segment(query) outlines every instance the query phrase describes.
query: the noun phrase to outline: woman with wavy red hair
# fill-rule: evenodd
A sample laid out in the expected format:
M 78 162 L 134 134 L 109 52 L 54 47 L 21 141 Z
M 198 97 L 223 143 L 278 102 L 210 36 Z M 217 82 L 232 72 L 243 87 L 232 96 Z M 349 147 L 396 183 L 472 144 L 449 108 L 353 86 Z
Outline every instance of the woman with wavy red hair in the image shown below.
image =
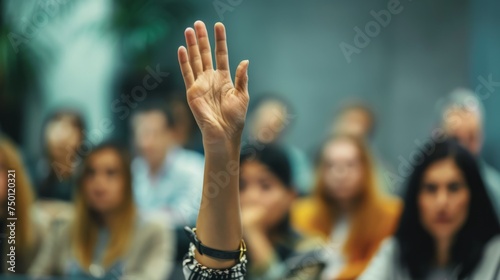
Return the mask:
M 315 189 L 312 196 L 296 203 L 292 212 L 292 222 L 296 228 L 304 233 L 323 237 L 329 244 L 324 251 L 321 258 L 325 266 L 321 274 L 321 279 L 354 279 L 361 274 L 372 257 L 376 252 L 382 240 L 393 233 L 397 223 L 401 209 L 401 204 L 398 200 L 382 195 L 377 184 L 376 173 L 369 150 L 361 139 L 347 135 L 336 135 L 326 141 L 321 150 L 317 170 Z

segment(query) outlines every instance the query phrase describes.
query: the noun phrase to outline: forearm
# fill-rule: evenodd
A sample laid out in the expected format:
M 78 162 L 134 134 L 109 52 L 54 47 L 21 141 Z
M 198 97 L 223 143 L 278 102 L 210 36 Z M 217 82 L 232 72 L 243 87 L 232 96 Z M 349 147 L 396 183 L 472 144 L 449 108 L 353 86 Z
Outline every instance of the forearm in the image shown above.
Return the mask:
M 239 153 L 241 137 L 249 101 L 248 86 L 248 60 L 240 62 L 236 70 L 234 85 L 230 74 L 225 27 L 221 22 L 213 26 L 216 40 L 215 53 L 217 69 L 213 69 L 212 53 L 205 24 L 199 20 L 194 25 L 195 29 L 187 28 L 185 34 L 187 50 L 183 45 L 178 50 L 178 58 L 186 89 L 187 100 L 194 117 L 202 133 L 205 152 L 205 165 L 202 200 L 197 222 L 197 237 L 207 247 L 224 251 L 233 251 L 239 248 L 242 236 L 239 201 Z M 234 265 L 236 261 L 219 260 L 195 253 L 196 260 L 204 266 L 215 269 L 226 268 Z M 238 279 L 243 275 L 237 275 Z
M 236 250 L 239 248 L 242 237 L 242 232 L 240 216 L 239 195 L 239 168 L 240 138 L 235 141 L 228 141 L 221 145 L 205 145 L 205 165 L 203 191 L 200 210 L 197 221 L 197 234 L 200 241 L 205 245 L 212 248 L 228 251 Z M 196 254 L 196 259 L 204 265 L 213 268 L 225 268 L 234 265 L 236 261 L 219 260 L 198 254 Z

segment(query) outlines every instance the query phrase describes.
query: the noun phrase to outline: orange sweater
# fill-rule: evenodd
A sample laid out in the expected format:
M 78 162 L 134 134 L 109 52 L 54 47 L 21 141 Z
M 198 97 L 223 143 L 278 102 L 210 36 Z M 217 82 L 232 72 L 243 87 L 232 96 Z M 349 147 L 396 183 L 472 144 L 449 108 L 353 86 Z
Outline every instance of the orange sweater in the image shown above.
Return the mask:
M 355 279 L 361 274 L 377 251 L 382 241 L 387 237 L 393 234 L 397 226 L 400 214 L 402 210 L 402 204 L 399 199 L 385 197 L 380 199 L 364 209 L 364 217 L 356 218 L 351 222 L 348 236 L 343 249 L 344 256 L 346 260 L 346 264 L 339 275 L 336 279 Z M 328 240 L 332 231 L 334 223 L 330 208 L 325 203 L 316 197 L 302 199 L 294 204 L 291 213 L 291 222 L 296 229 L 305 234 L 316 235 Z

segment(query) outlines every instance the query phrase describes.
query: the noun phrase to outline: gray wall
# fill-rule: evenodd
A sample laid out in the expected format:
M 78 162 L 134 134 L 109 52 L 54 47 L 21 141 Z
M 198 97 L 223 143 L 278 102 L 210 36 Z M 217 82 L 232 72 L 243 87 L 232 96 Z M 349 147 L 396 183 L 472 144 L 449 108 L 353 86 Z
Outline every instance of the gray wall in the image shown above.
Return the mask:
M 500 2 L 495 0 L 458 1 L 401 0 L 399 5 L 403 9 L 397 14 L 393 14 L 391 19 L 359 54 L 353 54 L 349 64 L 338 46 L 343 42 L 354 45 L 355 26 L 365 30 L 365 25 L 374 20 L 371 11 L 387 10 L 389 0 L 368 0 L 354 1 L 340 0 L 296 1 L 274 0 L 216 0 L 204 1 L 190 0 L 197 10 L 189 22 L 202 18 L 210 27 L 217 21 L 222 21 L 227 25 L 232 71 L 242 59 L 250 59 L 250 90 L 253 98 L 264 92 L 276 92 L 289 99 L 296 112 L 286 140 L 312 154 L 324 135 L 335 110 L 347 99 L 360 98 L 372 104 L 378 115 L 378 125 L 374 146 L 385 160 L 395 166 L 399 164 L 399 157 L 407 158 L 416 147 L 415 140 L 425 140 L 436 123 L 436 108 L 443 96 L 458 86 L 476 87 L 479 76 L 493 75 L 493 80 L 500 80 L 500 20 L 498 13 Z M 486 100 L 487 124 L 486 159 L 500 167 L 500 150 L 497 143 L 500 139 L 498 127 L 499 89 Z M 183 31 L 177 30 L 175 39 L 165 43 L 160 61 L 170 61 L 168 67 L 179 77 L 176 55 L 177 46 L 183 43 Z M 108 96 L 96 93 L 98 97 L 90 99 L 84 95 L 92 113 L 91 129 L 95 121 L 107 115 L 105 107 L 96 108 L 90 104 L 108 104 Z M 37 139 L 34 127 L 39 127 L 39 123 L 29 121 L 26 137 L 34 143 Z M 213 6 L 222 3 L 231 9 L 221 13 Z M 30 111 L 41 111 L 38 102 L 32 102 Z M 64 99 L 58 95 L 57 100 Z
M 482 84 L 480 77 L 484 77 L 487 81 L 490 75 L 494 85 L 489 92 L 485 87 L 481 88 L 479 92 L 485 105 L 486 113 L 486 140 L 483 152 L 485 159 L 499 169 L 500 167 L 500 109 L 500 18 L 498 13 L 500 10 L 500 1 L 494 0 L 480 0 L 471 2 L 472 35 L 471 42 L 471 70 L 470 81 L 471 87 L 475 88 Z
M 355 34 L 354 27 L 364 28 L 366 24 L 374 19 L 370 12 L 386 9 L 389 1 L 286 1 L 244 0 L 231 11 L 225 12 L 223 22 L 227 25 L 232 69 L 243 59 L 250 59 L 250 88 L 252 97 L 262 92 L 276 91 L 289 99 L 297 112 L 294 124 L 289 132 L 288 141 L 312 153 L 324 134 L 334 111 L 342 101 L 354 97 L 366 99 L 378 113 L 379 125 L 374 144 L 386 160 L 397 166 L 400 155 L 406 158 L 415 148 L 414 139 L 424 140 L 435 124 L 435 110 L 438 100 L 457 86 L 467 86 L 469 77 L 469 22 L 467 1 L 401 1 L 402 12 L 393 16 L 388 25 L 384 27 L 359 54 L 353 54 L 351 63 L 347 62 L 339 46 L 341 42 L 352 44 Z M 208 3 L 200 18 L 210 24 L 220 19 L 211 3 Z

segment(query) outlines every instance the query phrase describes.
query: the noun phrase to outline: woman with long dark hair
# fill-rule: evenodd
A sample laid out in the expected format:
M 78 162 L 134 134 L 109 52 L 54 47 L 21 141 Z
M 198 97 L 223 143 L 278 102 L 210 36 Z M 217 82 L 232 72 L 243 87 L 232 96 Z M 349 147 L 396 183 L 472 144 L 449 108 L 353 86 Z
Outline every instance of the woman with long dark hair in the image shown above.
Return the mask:
M 37 198 L 46 201 L 61 201 L 70 202 L 72 199 L 75 176 L 75 168 L 80 161 L 82 155 L 78 155 L 78 151 L 81 147 L 84 138 L 85 122 L 83 116 L 77 111 L 70 109 L 61 109 L 52 113 L 45 121 L 42 138 L 43 148 L 44 150 L 42 156 L 33 163 L 32 170 L 32 174 L 37 194 Z
M 399 227 L 393 239 L 387 240 L 370 266 L 360 279 L 500 279 L 500 226 L 487 193 L 476 162 L 471 154 L 453 140 L 447 140 L 438 144 L 430 143 L 435 148 L 431 151 L 422 151 L 421 164 L 417 165 L 409 179 L 404 208 Z
M 290 208 L 297 194 L 292 183 L 291 168 L 287 153 L 280 147 L 273 144 L 258 144 L 246 146 L 242 150 L 240 160 L 241 169 L 240 174 L 240 195 L 243 231 L 248 248 L 249 268 L 248 279 L 282 279 L 289 271 L 285 263 L 300 252 L 311 249 L 313 243 L 304 238 L 291 227 L 289 215 Z

